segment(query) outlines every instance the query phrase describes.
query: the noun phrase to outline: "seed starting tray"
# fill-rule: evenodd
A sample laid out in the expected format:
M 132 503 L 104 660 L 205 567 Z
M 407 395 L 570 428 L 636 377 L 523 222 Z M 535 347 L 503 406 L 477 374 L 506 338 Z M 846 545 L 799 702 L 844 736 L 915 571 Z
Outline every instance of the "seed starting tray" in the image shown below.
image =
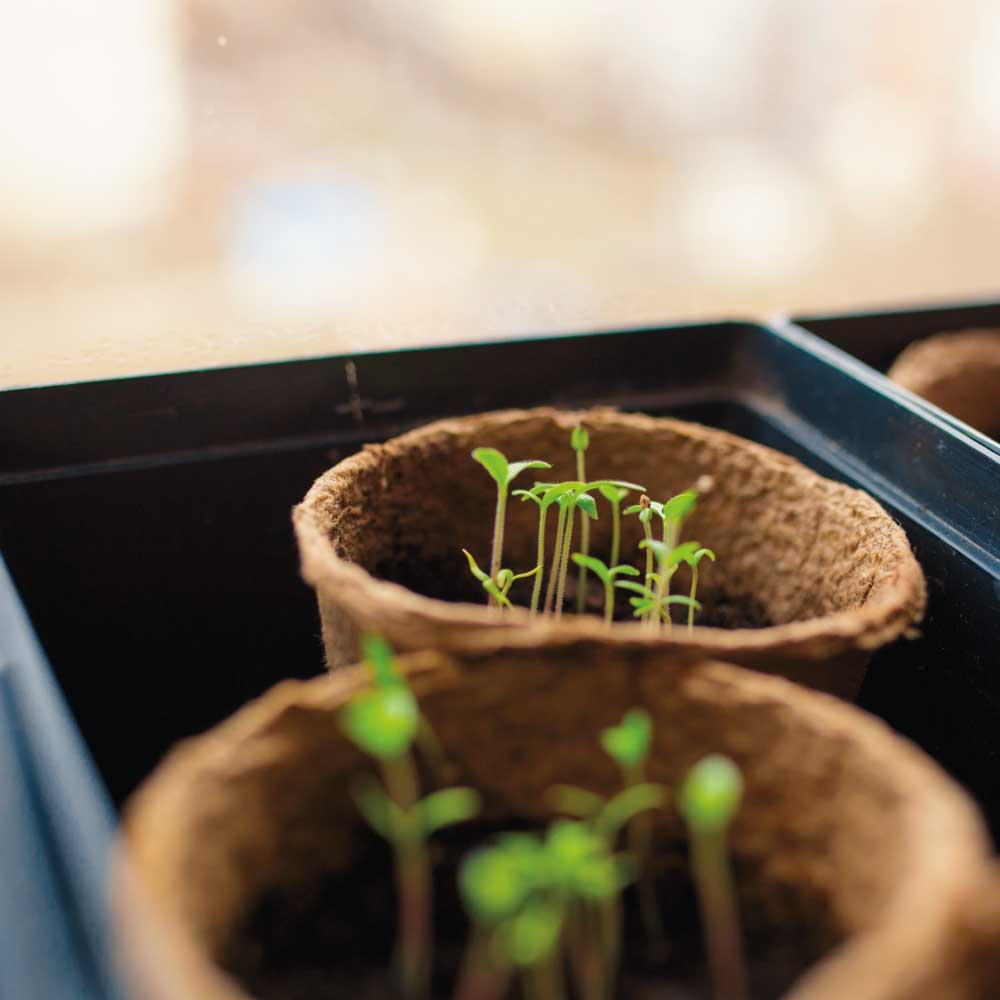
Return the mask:
M 996 834 L 1000 828 L 1000 456 L 990 445 L 858 362 L 786 320 L 770 326 L 734 322 L 586 334 L 304 360 L 0 392 L 0 548 L 10 575 L 0 570 L 0 839 L 0 998 L 110 1000 L 117 995 L 109 955 L 105 878 L 113 840 L 114 810 L 175 741 L 213 725 L 281 678 L 314 676 L 323 669 L 314 597 L 299 577 L 289 511 L 323 470 L 358 448 L 443 416 L 516 406 L 603 404 L 705 422 L 784 451 L 823 475 L 863 488 L 877 498 L 905 528 L 927 576 L 930 605 L 918 639 L 897 642 L 874 656 L 859 702 L 924 748 L 976 796 Z

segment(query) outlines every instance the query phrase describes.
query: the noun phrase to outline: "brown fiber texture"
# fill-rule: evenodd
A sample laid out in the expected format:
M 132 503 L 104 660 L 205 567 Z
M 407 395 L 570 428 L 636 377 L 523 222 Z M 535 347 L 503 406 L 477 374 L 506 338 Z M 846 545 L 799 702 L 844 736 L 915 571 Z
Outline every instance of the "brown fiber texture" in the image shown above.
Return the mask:
M 607 796 L 619 786 L 618 770 L 598 748 L 598 734 L 636 704 L 649 709 L 655 725 L 648 777 L 674 788 L 693 762 L 709 752 L 727 753 L 742 767 L 746 784 L 745 802 L 730 832 L 733 853 L 755 865 L 757 895 L 780 919 L 791 899 L 808 900 L 809 918 L 834 928 L 840 944 L 800 979 L 788 995 L 798 1000 L 972 1000 L 976 993 L 955 988 L 954 962 L 966 959 L 963 907 L 987 870 L 985 834 L 971 802 L 933 763 L 878 721 L 836 699 L 731 665 L 683 660 L 657 649 L 633 650 L 587 641 L 570 641 L 547 650 L 485 651 L 474 655 L 416 654 L 400 659 L 454 769 L 448 779 L 479 788 L 489 818 L 547 820 L 546 790 L 558 782 L 577 783 Z M 309 682 L 285 682 L 214 730 L 177 747 L 128 805 L 124 831 L 135 877 L 157 909 L 160 958 L 129 963 L 144 982 L 172 982 L 175 989 L 141 993 L 162 998 L 199 996 L 199 1000 L 243 1000 L 242 989 L 213 963 L 226 950 L 242 917 L 267 889 L 307 884 L 349 866 L 366 831 L 347 792 L 353 780 L 372 768 L 342 735 L 336 714 L 348 698 L 368 683 L 364 670 L 352 667 Z M 678 815 L 670 805 L 658 817 L 657 844 L 684 838 Z M 131 903 L 123 908 L 130 935 L 149 925 Z M 795 908 L 784 919 L 802 919 Z
M 1000 439 L 1000 330 L 975 329 L 939 334 L 910 345 L 900 354 L 888 372 L 891 379 L 985 434 Z
M 569 635 L 603 637 L 609 642 L 677 648 L 773 672 L 848 698 L 856 696 L 871 651 L 901 635 L 923 616 L 925 581 L 902 530 L 870 496 L 816 475 L 791 458 L 728 433 L 691 423 L 601 409 L 578 412 L 537 409 L 498 412 L 438 422 L 353 455 L 322 475 L 293 514 L 305 579 L 317 590 L 328 666 L 335 668 L 356 660 L 359 628 L 379 628 L 398 649 L 465 649 L 484 633 L 517 645 L 541 645 Z M 586 478 L 612 478 L 641 483 L 653 499 L 667 499 L 708 474 L 714 480 L 683 534 L 715 549 L 718 563 L 703 562 L 699 593 L 715 594 L 756 608 L 764 628 L 676 628 L 651 635 L 639 622 L 616 623 L 608 633 L 597 616 L 530 619 L 523 607 L 501 614 L 486 608 L 460 549 L 468 548 L 482 565 L 489 565 L 495 497 L 494 483 L 469 454 L 477 446 L 497 447 L 512 461 L 537 457 L 554 463 L 554 469 L 536 474 L 547 479 L 576 478 L 569 431 L 580 421 L 590 432 Z M 536 560 L 537 514 L 533 504 L 510 500 L 503 563 L 519 572 L 532 568 Z M 599 496 L 600 518 L 592 524 L 591 553 L 606 559 L 610 543 L 610 509 Z M 622 558 L 641 566 L 639 519 L 622 518 Z M 551 558 L 556 517 L 551 511 L 547 551 Z M 527 605 L 530 580 L 512 595 Z M 535 472 L 526 472 L 513 486 L 530 486 Z

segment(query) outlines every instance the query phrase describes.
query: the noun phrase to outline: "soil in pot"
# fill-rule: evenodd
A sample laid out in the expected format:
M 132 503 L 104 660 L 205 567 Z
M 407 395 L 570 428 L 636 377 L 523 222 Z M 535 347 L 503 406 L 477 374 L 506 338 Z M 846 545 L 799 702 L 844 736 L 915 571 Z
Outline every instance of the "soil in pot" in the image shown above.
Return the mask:
M 349 872 L 311 884 L 267 893 L 252 907 L 224 950 L 219 963 L 258 1000 L 382 1000 L 397 994 L 389 969 L 395 929 L 395 887 L 392 880 L 392 860 L 385 846 L 372 840 Z M 690 882 L 685 847 L 679 843 L 659 851 L 657 889 L 668 941 L 663 956 L 651 955 L 641 926 L 634 890 L 625 894 L 624 952 L 616 997 L 620 1000 L 713 1000 L 694 892 Z M 780 916 L 775 913 L 768 894 L 761 895 L 759 873 L 754 865 L 736 861 L 735 875 L 740 894 L 751 989 L 754 1000 L 779 1000 L 800 975 L 837 944 L 837 931 L 816 915 L 808 900 L 789 890 L 782 895 Z M 435 845 L 435 971 L 432 1000 L 451 1000 L 468 930 L 456 884 L 460 857 L 495 833 L 516 828 L 516 823 L 494 828 L 478 824 L 442 834 Z

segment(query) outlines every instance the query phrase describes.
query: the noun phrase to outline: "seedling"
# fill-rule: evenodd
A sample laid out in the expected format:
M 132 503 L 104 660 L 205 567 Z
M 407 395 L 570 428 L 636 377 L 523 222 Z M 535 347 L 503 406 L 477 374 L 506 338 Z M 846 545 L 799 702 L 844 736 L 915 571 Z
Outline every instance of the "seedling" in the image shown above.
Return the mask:
M 727 847 L 727 830 L 741 803 L 743 788 L 742 776 L 737 766 L 725 756 L 713 754 L 698 762 L 687 775 L 680 791 L 679 805 L 690 831 L 693 872 L 700 903 L 716 1000 L 748 1000 L 747 979 L 742 951 L 739 915 Z
M 396 670 L 386 643 L 370 637 L 364 642 L 374 686 L 354 696 L 341 712 L 341 725 L 350 740 L 379 762 L 383 784 L 371 779 L 355 789 L 355 802 L 370 826 L 394 848 L 399 904 L 399 929 L 396 948 L 396 961 L 403 996 L 408 1000 L 425 1000 L 429 992 L 432 946 L 430 869 L 426 843 L 429 836 L 441 828 L 467 820 L 478 812 L 479 796 L 470 788 L 441 789 L 421 799 L 412 746 L 419 736 L 422 719 L 417 702 L 404 677 Z
M 621 504 L 631 491 L 609 484 L 602 484 L 599 491 L 612 506 L 612 538 L 609 565 L 614 566 L 618 565 L 620 550 L 621 522 Z
M 577 479 L 582 482 L 586 482 L 585 454 L 590 442 L 589 432 L 581 425 L 577 425 L 571 433 L 571 446 L 576 456 L 576 467 Z M 583 614 L 586 607 L 586 582 L 588 565 L 578 563 L 579 568 L 576 607 L 577 614 Z M 581 508 L 580 517 L 581 543 L 580 550 L 584 556 L 589 555 L 590 535 L 590 529 L 589 518 Z
M 601 743 L 604 750 L 620 766 L 625 791 L 642 788 L 645 784 L 645 764 L 652 742 L 652 720 L 648 712 L 640 708 L 633 708 L 626 712 L 620 724 L 604 730 L 601 735 Z M 655 895 L 655 886 L 648 864 L 651 830 L 648 816 L 637 814 L 628 825 L 630 848 L 639 865 L 639 881 L 638 885 L 641 916 L 650 947 L 662 951 L 665 944 L 665 933 Z
M 512 495 L 521 497 L 522 502 L 529 499 L 536 503 L 539 509 L 536 573 L 530 608 L 531 615 L 537 614 L 543 575 L 545 555 L 545 536 L 546 520 L 548 509 L 563 495 L 582 484 L 571 482 L 561 483 L 538 483 L 530 490 L 515 490 Z M 560 544 L 561 530 L 557 530 L 557 552 Z
M 531 1000 L 559 1000 L 566 994 L 562 976 L 562 946 L 568 948 L 583 1000 L 608 1000 L 616 962 L 618 897 L 632 878 L 632 861 L 609 850 L 607 838 L 584 822 L 560 820 L 553 823 L 544 839 L 530 834 L 507 834 L 495 845 L 476 851 L 462 863 L 459 888 L 475 926 L 458 993 L 459 1000 L 484 1000 L 502 995 L 505 971 L 516 970 L 521 977 L 525 996 Z
M 645 539 L 640 542 L 640 547 L 653 552 L 657 559 L 657 571 L 650 575 L 655 587 L 653 591 L 648 585 L 642 588 L 634 587 L 641 595 L 637 598 L 629 600 L 635 609 L 635 616 L 648 616 L 647 620 L 656 627 L 661 619 L 670 628 L 672 624 L 669 611 L 671 605 L 680 604 L 700 610 L 701 606 L 692 598 L 686 596 L 669 594 L 669 583 L 679 564 L 685 557 L 699 547 L 699 543 L 691 542 L 669 549 L 665 543 L 654 539 Z M 626 586 L 623 581 L 619 586 Z
M 544 469 L 551 468 L 551 464 L 540 460 L 532 460 L 509 462 L 499 450 L 492 448 L 480 447 L 473 450 L 472 457 L 484 467 L 497 484 L 497 498 L 489 576 L 495 580 L 501 568 L 507 500 L 510 485 L 519 474 L 528 469 Z
M 578 507 L 581 511 L 581 516 L 596 519 L 598 515 L 595 501 L 588 493 L 584 492 L 584 486 L 563 494 L 559 497 L 560 511 L 560 518 L 563 528 L 563 536 L 560 544 L 557 531 L 557 545 L 553 563 L 553 571 L 555 582 L 555 591 L 552 609 L 557 619 L 561 617 L 573 534 L 574 512 Z
M 538 567 L 521 574 L 514 574 L 512 570 L 504 568 L 499 570 L 496 578 L 492 578 L 479 567 L 474 558 L 467 550 L 463 549 L 469 565 L 470 571 L 488 593 L 490 600 L 498 606 L 513 607 L 507 595 L 512 585 L 515 581 L 533 576 L 538 572 Z
M 688 609 L 688 632 L 692 631 L 694 626 L 694 617 L 696 602 L 695 598 L 698 584 L 698 570 L 700 561 L 707 556 L 713 563 L 717 559 L 712 549 L 700 547 L 689 553 L 685 552 L 682 556 L 683 561 L 690 567 L 692 575 L 690 593 L 690 603 Z
M 589 568 L 602 583 L 605 591 L 604 620 L 608 629 L 612 625 L 615 607 L 614 592 L 614 578 L 619 575 L 638 576 L 640 572 L 631 565 L 622 565 L 609 567 L 598 558 L 580 553 L 573 553 L 572 561 L 582 568 Z

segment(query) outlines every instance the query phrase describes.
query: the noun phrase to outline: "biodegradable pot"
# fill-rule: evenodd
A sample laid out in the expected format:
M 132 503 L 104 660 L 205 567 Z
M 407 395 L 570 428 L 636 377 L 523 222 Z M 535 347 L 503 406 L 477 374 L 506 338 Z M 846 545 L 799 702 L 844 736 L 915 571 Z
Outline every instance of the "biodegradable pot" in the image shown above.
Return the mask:
M 462 657 L 427 652 L 400 659 L 454 769 L 448 780 L 473 785 L 482 793 L 486 818 L 505 824 L 520 820 L 542 823 L 550 816 L 546 795 L 552 784 L 570 782 L 610 795 L 620 784 L 617 769 L 598 747 L 598 733 L 636 705 L 646 706 L 654 718 L 654 743 L 648 762 L 649 777 L 674 788 L 692 763 L 709 752 L 728 753 L 743 770 L 747 792 L 730 834 L 746 931 L 765 924 L 792 938 L 804 928 L 820 930 L 826 946 L 821 958 L 799 973 L 785 995 L 800 1000 L 969 1000 L 974 994 L 955 988 L 954 963 L 966 957 L 962 907 L 986 870 L 987 840 L 971 801 L 929 759 L 874 718 L 839 701 L 782 680 L 721 663 L 684 661 L 663 652 L 572 641 L 541 650 L 487 652 Z M 348 698 L 368 683 L 363 669 L 351 668 L 308 682 L 285 681 L 219 727 L 176 748 L 127 806 L 124 830 L 134 877 L 159 910 L 155 927 L 126 900 L 121 918 L 141 996 L 246 1000 L 237 974 L 246 962 L 267 965 L 250 915 L 334 881 L 329 906 L 360 922 L 359 892 L 337 890 L 336 878 L 349 878 L 372 835 L 362 824 L 347 788 L 372 767 L 342 735 L 336 716 Z M 672 805 L 656 816 L 654 863 L 682 857 L 685 837 Z M 330 958 L 330 948 L 318 949 L 333 970 L 355 953 Z M 283 948 L 296 939 L 295 927 L 282 930 Z M 145 936 L 156 938 L 152 956 Z
M 598 409 L 575 413 L 538 409 L 498 412 L 437 422 L 349 457 L 320 477 L 293 515 L 305 578 L 317 591 L 328 666 L 335 668 L 356 660 L 359 629 L 379 628 L 398 649 L 464 649 L 487 633 L 499 642 L 539 646 L 567 635 L 604 636 L 607 641 L 677 648 L 777 673 L 847 698 L 856 697 L 871 651 L 899 636 L 921 618 L 925 603 L 924 577 L 899 526 L 866 494 L 818 476 L 787 456 L 727 433 L 691 423 Z M 685 538 L 698 538 L 718 554 L 717 564 L 703 563 L 699 593 L 718 622 L 757 627 L 675 629 L 651 634 L 640 623 L 625 621 L 606 632 L 598 616 L 530 617 L 523 607 L 501 614 L 485 606 L 483 591 L 470 575 L 461 550 L 464 546 L 488 565 L 495 503 L 495 484 L 469 455 L 475 446 L 496 446 L 511 459 L 541 458 L 555 463 L 547 478 L 576 478 L 568 434 L 579 420 L 590 430 L 587 476 L 639 482 L 653 498 L 667 498 L 708 475 L 715 481 L 685 528 Z M 510 500 L 503 563 L 522 571 L 536 564 L 537 510 L 533 504 Z M 610 545 L 610 513 L 602 499 L 600 519 L 593 523 L 591 553 L 605 557 Z M 640 563 L 638 518 L 622 518 L 622 557 Z M 527 604 L 528 580 L 516 599 Z M 555 526 L 552 522 L 547 552 L 552 553 Z
M 900 354 L 888 372 L 891 379 L 985 434 L 1000 439 L 1000 330 L 974 329 L 939 334 L 911 344 Z

